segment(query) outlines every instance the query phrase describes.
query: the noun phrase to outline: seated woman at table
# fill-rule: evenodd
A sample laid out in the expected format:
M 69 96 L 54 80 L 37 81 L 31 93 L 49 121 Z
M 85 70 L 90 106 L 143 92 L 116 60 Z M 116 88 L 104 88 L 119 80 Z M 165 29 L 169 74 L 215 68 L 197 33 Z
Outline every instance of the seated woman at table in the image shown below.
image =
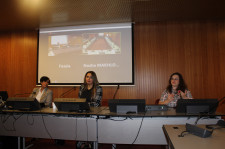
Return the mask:
M 90 106 L 98 107 L 101 106 L 102 92 L 102 88 L 99 84 L 96 73 L 93 71 L 87 71 L 84 77 L 84 81 L 82 85 L 80 87 L 79 94 L 79 98 L 86 98 L 86 100 L 89 104 L 90 102 Z M 92 148 L 93 148 L 93 142 L 91 142 L 77 141 L 76 146 L 77 149 Z
M 102 92 L 102 88 L 99 84 L 96 73 L 93 71 L 90 71 L 86 72 L 86 73 L 84 77 L 84 82 L 80 87 L 79 94 L 79 98 L 86 98 L 86 101 L 92 106 L 97 107 L 101 106 Z
M 177 72 L 171 75 L 169 80 L 169 84 L 162 94 L 160 99 L 159 104 L 169 105 L 167 106 L 172 107 L 176 107 L 176 104 L 179 99 L 192 99 L 192 96 L 190 91 L 188 90 L 184 80 L 181 74 Z
M 49 88 L 48 90 L 48 86 L 50 83 L 50 79 L 46 76 L 42 76 L 40 79 L 41 87 L 37 88 L 34 88 L 32 94 L 31 93 L 30 97 L 35 98 L 39 101 L 38 102 L 42 104 L 46 107 L 51 107 L 52 105 L 52 99 L 53 93 Z

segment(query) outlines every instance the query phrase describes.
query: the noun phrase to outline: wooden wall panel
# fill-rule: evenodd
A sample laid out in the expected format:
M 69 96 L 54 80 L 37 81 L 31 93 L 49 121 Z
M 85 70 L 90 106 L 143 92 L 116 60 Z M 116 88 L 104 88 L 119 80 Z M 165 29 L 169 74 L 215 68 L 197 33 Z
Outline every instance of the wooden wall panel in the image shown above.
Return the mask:
M 15 96 L 15 94 L 25 93 L 29 93 L 32 92 L 32 88 L 35 87 L 36 77 L 37 55 L 37 33 L 35 32 L 16 32 L 14 33 L 0 33 L 0 55 L 2 56 L 1 61 L 0 67 L 1 71 L 0 84 L 0 90 L 7 90 L 9 94 L 9 96 Z
M 158 97 L 159 99 L 161 94 L 168 84 L 168 80 L 171 73 L 176 72 L 180 72 L 183 76 L 194 98 L 222 98 L 225 94 L 225 63 L 224 59 L 225 55 L 225 22 L 157 22 L 155 23 L 135 24 L 134 33 L 134 49 L 135 71 L 135 86 L 121 86 L 116 97 L 117 99 L 128 98 L 145 98 L 148 104 L 153 104 Z M 0 33 L 0 50 L 1 60 L 0 67 L 1 71 L 0 78 L 0 90 L 7 90 L 10 96 L 13 96 L 18 93 L 24 93 L 31 92 L 35 86 L 37 57 L 37 33 L 35 32 L 22 32 Z M 116 89 L 116 85 L 112 87 L 103 87 L 103 99 L 107 100 L 112 98 Z M 50 87 L 54 93 L 54 97 L 59 97 L 73 87 Z M 63 97 L 77 97 L 79 88 L 78 87 Z M 225 112 L 225 102 L 220 106 L 219 110 Z

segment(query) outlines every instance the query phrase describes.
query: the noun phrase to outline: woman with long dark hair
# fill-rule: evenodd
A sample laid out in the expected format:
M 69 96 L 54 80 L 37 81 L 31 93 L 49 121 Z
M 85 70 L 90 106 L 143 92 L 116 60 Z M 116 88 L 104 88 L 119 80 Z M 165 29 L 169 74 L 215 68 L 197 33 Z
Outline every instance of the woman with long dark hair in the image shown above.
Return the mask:
M 86 98 L 86 100 L 89 104 L 90 102 L 90 106 L 98 107 L 101 106 L 102 92 L 102 88 L 99 84 L 96 73 L 93 71 L 87 71 L 84 77 L 84 81 L 82 85 L 80 87 L 79 94 L 79 98 Z M 89 142 L 77 141 L 76 146 L 77 149 L 92 148 L 93 148 L 93 142 Z
M 188 89 L 186 84 L 181 74 L 177 72 L 171 75 L 169 80 L 169 84 L 162 94 L 160 99 L 159 104 L 164 104 L 169 106 L 170 107 L 176 107 L 176 104 L 179 99 L 192 99 L 192 97 L 191 93 Z
M 84 83 L 80 86 L 79 95 L 80 98 L 86 98 L 87 100 L 87 102 L 89 102 L 91 106 L 95 106 L 96 107 L 101 106 L 102 92 L 102 88 L 99 84 L 96 73 L 93 71 L 89 71 L 85 74 L 84 79 Z

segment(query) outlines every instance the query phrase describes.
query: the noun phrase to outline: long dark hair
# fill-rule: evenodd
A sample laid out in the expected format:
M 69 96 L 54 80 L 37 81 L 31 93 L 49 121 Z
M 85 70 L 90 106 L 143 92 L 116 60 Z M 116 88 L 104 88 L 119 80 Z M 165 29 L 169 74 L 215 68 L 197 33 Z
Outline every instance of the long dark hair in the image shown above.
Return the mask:
M 90 71 L 86 72 L 86 73 L 84 77 L 84 84 L 83 82 L 85 91 L 87 88 L 87 86 L 86 77 L 89 72 L 92 76 L 93 82 L 92 97 L 92 98 L 95 97 L 96 93 L 96 87 L 100 85 L 99 84 L 96 73 L 93 71 Z
M 170 93 L 172 93 L 172 87 L 171 80 L 174 75 L 178 75 L 179 77 L 179 83 L 177 89 L 176 88 L 177 91 L 180 90 L 183 92 L 185 92 L 186 89 L 187 91 L 187 86 L 181 74 L 177 72 L 176 72 L 172 74 L 171 75 L 169 81 L 169 85 L 167 87 L 167 91 Z

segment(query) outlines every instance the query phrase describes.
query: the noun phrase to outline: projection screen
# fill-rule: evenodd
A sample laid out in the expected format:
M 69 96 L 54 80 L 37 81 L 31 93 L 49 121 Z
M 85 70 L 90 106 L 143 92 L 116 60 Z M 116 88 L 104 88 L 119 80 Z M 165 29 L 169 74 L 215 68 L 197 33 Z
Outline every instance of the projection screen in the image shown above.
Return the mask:
M 96 25 L 74 26 L 47 28 L 40 28 L 39 32 L 38 51 L 37 84 L 40 84 L 40 78 L 43 76 L 48 76 L 51 81 L 51 85 L 79 85 L 83 82 L 85 73 L 88 71 L 95 71 L 101 85 L 134 85 L 134 71 L 133 48 L 132 23 L 120 23 L 118 24 L 102 24 Z

